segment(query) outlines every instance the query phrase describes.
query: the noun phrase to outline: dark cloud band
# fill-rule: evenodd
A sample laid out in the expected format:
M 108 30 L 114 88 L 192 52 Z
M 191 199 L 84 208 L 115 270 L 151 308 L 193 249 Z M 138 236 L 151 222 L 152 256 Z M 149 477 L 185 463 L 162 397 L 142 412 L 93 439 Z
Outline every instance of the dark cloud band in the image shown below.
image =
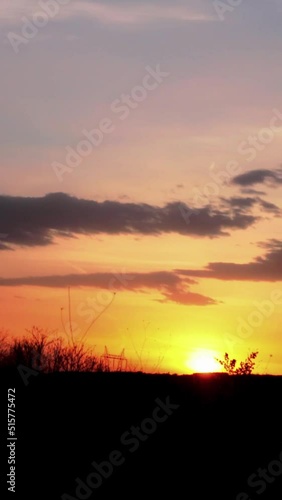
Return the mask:
M 169 233 L 177 233 L 183 235 L 201 237 L 217 237 L 229 234 L 231 229 L 245 229 L 249 227 L 258 219 L 254 215 L 226 209 L 222 210 L 207 206 L 199 209 L 195 209 L 179 202 L 169 203 L 162 207 L 141 203 L 122 203 L 118 201 L 107 201 L 101 202 L 76 198 L 63 193 L 54 193 L 41 197 L 24 197 L 0 196 L 0 232 L 6 236 L 0 239 L 0 250 L 11 248 L 15 246 L 42 246 L 51 244 L 56 236 L 72 237 L 78 234 L 83 234 L 87 235 L 104 233 L 109 235 L 126 234 L 158 235 Z

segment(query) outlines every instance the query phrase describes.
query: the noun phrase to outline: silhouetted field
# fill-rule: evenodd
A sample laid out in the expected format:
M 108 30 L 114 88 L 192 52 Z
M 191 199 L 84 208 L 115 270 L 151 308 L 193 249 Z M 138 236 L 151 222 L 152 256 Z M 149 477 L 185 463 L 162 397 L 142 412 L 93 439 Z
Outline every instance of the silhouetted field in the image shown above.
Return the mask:
M 221 374 L 184 376 L 168 375 L 151 375 L 139 373 L 60 373 L 31 375 L 26 386 L 17 369 L 1 369 L 2 401 L 5 396 L 5 387 L 16 387 L 16 495 L 10 494 L 11 498 L 44 500 L 101 498 L 106 499 L 116 496 L 127 499 L 155 497 L 184 498 L 196 500 L 213 499 L 277 499 L 282 497 L 282 468 L 277 461 L 282 450 L 281 411 L 282 377 L 260 376 L 230 376 Z M 258 470 L 270 468 L 271 473 L 267 480 L 255 476 Z M 105 465 L 102 473 L 91 463 L 109 462 L 110 453 L 114 466 Z M 87 489 L 76 493 L 77 477 L 85 484 Z M 132 435 L 132 426 L 142 427 L 141 438 Z M 170 402 L 174 408 L 164 410 L 163 405 Z M 90 473 L 96 473 L 90 477 L 91 488 L 86 484 Z M 246 484 L 253 473 L 252 485 Z

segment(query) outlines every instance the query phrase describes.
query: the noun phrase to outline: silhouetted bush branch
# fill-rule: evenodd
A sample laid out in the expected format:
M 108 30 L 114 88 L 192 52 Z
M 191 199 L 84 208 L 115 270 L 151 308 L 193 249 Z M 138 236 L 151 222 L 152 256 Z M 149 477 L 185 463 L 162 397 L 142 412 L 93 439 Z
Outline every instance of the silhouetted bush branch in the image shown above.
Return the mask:
M 255 366 L 255 359 L 256 359 L 258 355 L 258 351 L 254 351 L 256 352 L 253 352 L 247 357 L 245 361 L 240 361 L 240 366 L 236 368 L 237 360 L 235 359 L 230 360 L 228 353 L 225 353 L 224 358 L 223 360 L 222 360 L 215 358 L 217 362 L 219 362 L 223 367 L 226 372 L 230 375 L 248 375 L 252 374 L 253 371 Z

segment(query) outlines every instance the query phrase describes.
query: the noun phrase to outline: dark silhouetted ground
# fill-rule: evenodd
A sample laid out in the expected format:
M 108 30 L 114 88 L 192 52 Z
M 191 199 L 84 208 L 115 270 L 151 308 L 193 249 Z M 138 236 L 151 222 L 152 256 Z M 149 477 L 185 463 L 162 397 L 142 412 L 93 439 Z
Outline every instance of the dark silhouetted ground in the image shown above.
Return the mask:
M 33 500 L 111 499 L 115 497 L 127 499 L 163 497 L 192 500 L 220 499 L 229 500 L 282 499 L 282 462 L 280 471 L 278 460 L 282 450 L 282 377 L 259 376 L 231 377 L 226 375 L 192 376 L 149 375 L 138 373 L 74 373 L 31 376 L 26 387 L 17 371 L 1 371 L 1 400 L 5 402 L 7 387 L 16 387 L 16 493 L 0 497 Z M 91 463 L 108 461 L 111 452 L 114 459 L 124 463 L 113 467 L 113 473 L 107 469 L 109 477 L 103 480 L 100 487 L 82 492 L 76 497 L 76 478 L 86 481 L 87 476 L 95 471 Z M 248 477 L 269 466 L 275 474 L 263 479 L 253 476 L 254 486 L 247 486 Z M 168 399 L 176 408 L 169 410 L 165 421 L 154 424 L 149 418 L 165 419 L 165 410 L 155 410 Z M 129 436 L 131 427 L 141 425 L 152 434 L 141 434 L 143 441 Z M 1 437 L 5 451 L 6 437 L 5 424 Z M 3 478 L 0 485 L 7 491 Z M 93 476 L 93 481 L 99 481 L 99 476 Z

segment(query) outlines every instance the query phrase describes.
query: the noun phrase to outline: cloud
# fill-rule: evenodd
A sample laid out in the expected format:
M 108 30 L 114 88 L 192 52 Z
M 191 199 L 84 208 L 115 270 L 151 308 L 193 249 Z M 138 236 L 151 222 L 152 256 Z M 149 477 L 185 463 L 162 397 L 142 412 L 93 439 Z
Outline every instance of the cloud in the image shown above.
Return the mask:
M 276 205 L 272 203 L 258 198 L 258 202 L 259 202 L 261 206 L 264 210 L 277 215 L 277 216 L 281 216 L 281 209 Z
M 0 251 L 3 250 L 12 250 L 12 248 L 4 243 L 0 241 Z
M 261 169 L 255 170 L 236 176 L 232 181 L 233 184 L 243 186 L 250 186 L 258 184 L 264 184 L 270 187 L 275 187 L 278 185 L 282 184 L 282 169 L 280 168 L 275 170 Z
M 210 278 L 219 280 L 236 281 L 253 281 L 257 282 L 262 281 L 271 282 L 282 281 L 282 241 L 273 239 L 265 243 L 261 243 L 259 246 L 266 249 L 266 253 L 262 258 L 261 256 L 248 263 L 242 264 L 226 262 L 217 262 L 209 263 L 204 269 L 196 270 L 174 270 L 182 276 L 196 277 L 201 278 Z
M 111 24 L 144 24 L 160 20 L 174 20 L 183 22 L 206 21 L 214 20 L 205 13 L 190 8 L 186 5 L 172 5 L 174 4 L 167 5 L 156 2 L 154 3 L 144 3 L 124 2 L 119 5 L 115 3 L 106 4 L 101 2 L 92 2 L 81 1 L 73 3 L 72 11 L 81 15 L 85 15 L 93 17 L 102 23 Z
M 87 235 L 98 234 L 118 235 L 116 234 L 157 235 L 172 233 L 177 233 L 185 236 L 200 237 L 216 237 L 228 235 L 231 229 L 246 229 L 254 224 L 258 218 L 250 214 L 227 210 L 221 210 L 208 206 L 198 209 L 194 209 L 181 202 L 171 202 L 162 207 L 155 206 L 143 203 L 122 203 L 118 201 L 109 201 L 99 202 L 91 200 L 80 199 L 63 193 L 53 193 L 42 197 L 26 197 L 0 196 L 0 232 L 5 235 L 5 239 L 0 238 L 3 249 L 12 248 L 16 246 L 44 246 L 52 244 L 56 236 L 71 237 L 81 234 Z
M 256 197 L 232 197 L 229 199 L 222 199 L 225 204 L 238 210 L 241 210 L 242 214 L 248 212 L 249 210 L 257 205 L 263 210 L 270 213 L 274 214 L 276 216 L 281 216 L 282 212 L 280 208 L 276 205 L 270 202 L 267 202 L 258 196 Z
M 263 191 L 260 191 L 255 189 L 249 188 L 244 188 L 241 190 L 242 194 L 253 195 L 265 196 L 267 194 Z
M 252 208 L 257 202 L 255 198 L 247 197 L 248 198 L 236 197 L 232 197 L 229 199 L 223 199 L 223 202 L 231 207 L 240 209 L 244 211 L 244 210 Z
M 166 271 L 158 271 L 158 272 L 123 274 L 118 275 L 113 273 L 90 273 L 62 275 L 25 277 L 17 278 L 0 278 L 0 286 L 4 287 L 19 286 L 31 286 L 56 288 L 75 287 L 89 287 L 114 293 L 125 291 L 144 293 L 148 292 L 149 290 L 161 293 L 163 299 L 156 299 L 161 302 L 174 302 L 178 304 L 194 306 L 216 305 L 217 301 L 209 297 L 196 293 L 191 292 L 189 289 L 191 285 L 197 284 L 196 281 L 188 277 L 181 277 L 176 272 Z
M 164 303 L 171 301 L 178 304 L 187 305 L 203 306 L 210 305 L 214 305 L 218 303 L 213 299 L 209 297 L 178 288 L 179 289 L 165 291 L 163 294 L 165 298 L 163 299 L 158 299 L 159 302 Z
M 61 5 L 58 4 L 58 12 L 55 19 L 63 19 L 84 17 L 95 20 L 102 24 L 127 26 L 125 25 L 142 25 L 154 22 L 162 21 L 195 22 L 217 21 L 217 17 L 203 8 L 199 8 L 196 2 L 190 2 L 189 6 L 185 3 L 177 1 L 173 3 L 169 2 L 159 1 L 152 2 L 140 1 L 107 1 L 101 2 L 90 0 L 69 0 L 69 4 Z M 0 20 L 11 23 L 20 22 L 23 15 L 30 17 L 35 14 L 44 10 L 37 0 L 16 0 L 12 2 L 8 0 L 2 0 L 4 4 L 1 9 Z M 40 1 L 42 5 L 46 2 Z

